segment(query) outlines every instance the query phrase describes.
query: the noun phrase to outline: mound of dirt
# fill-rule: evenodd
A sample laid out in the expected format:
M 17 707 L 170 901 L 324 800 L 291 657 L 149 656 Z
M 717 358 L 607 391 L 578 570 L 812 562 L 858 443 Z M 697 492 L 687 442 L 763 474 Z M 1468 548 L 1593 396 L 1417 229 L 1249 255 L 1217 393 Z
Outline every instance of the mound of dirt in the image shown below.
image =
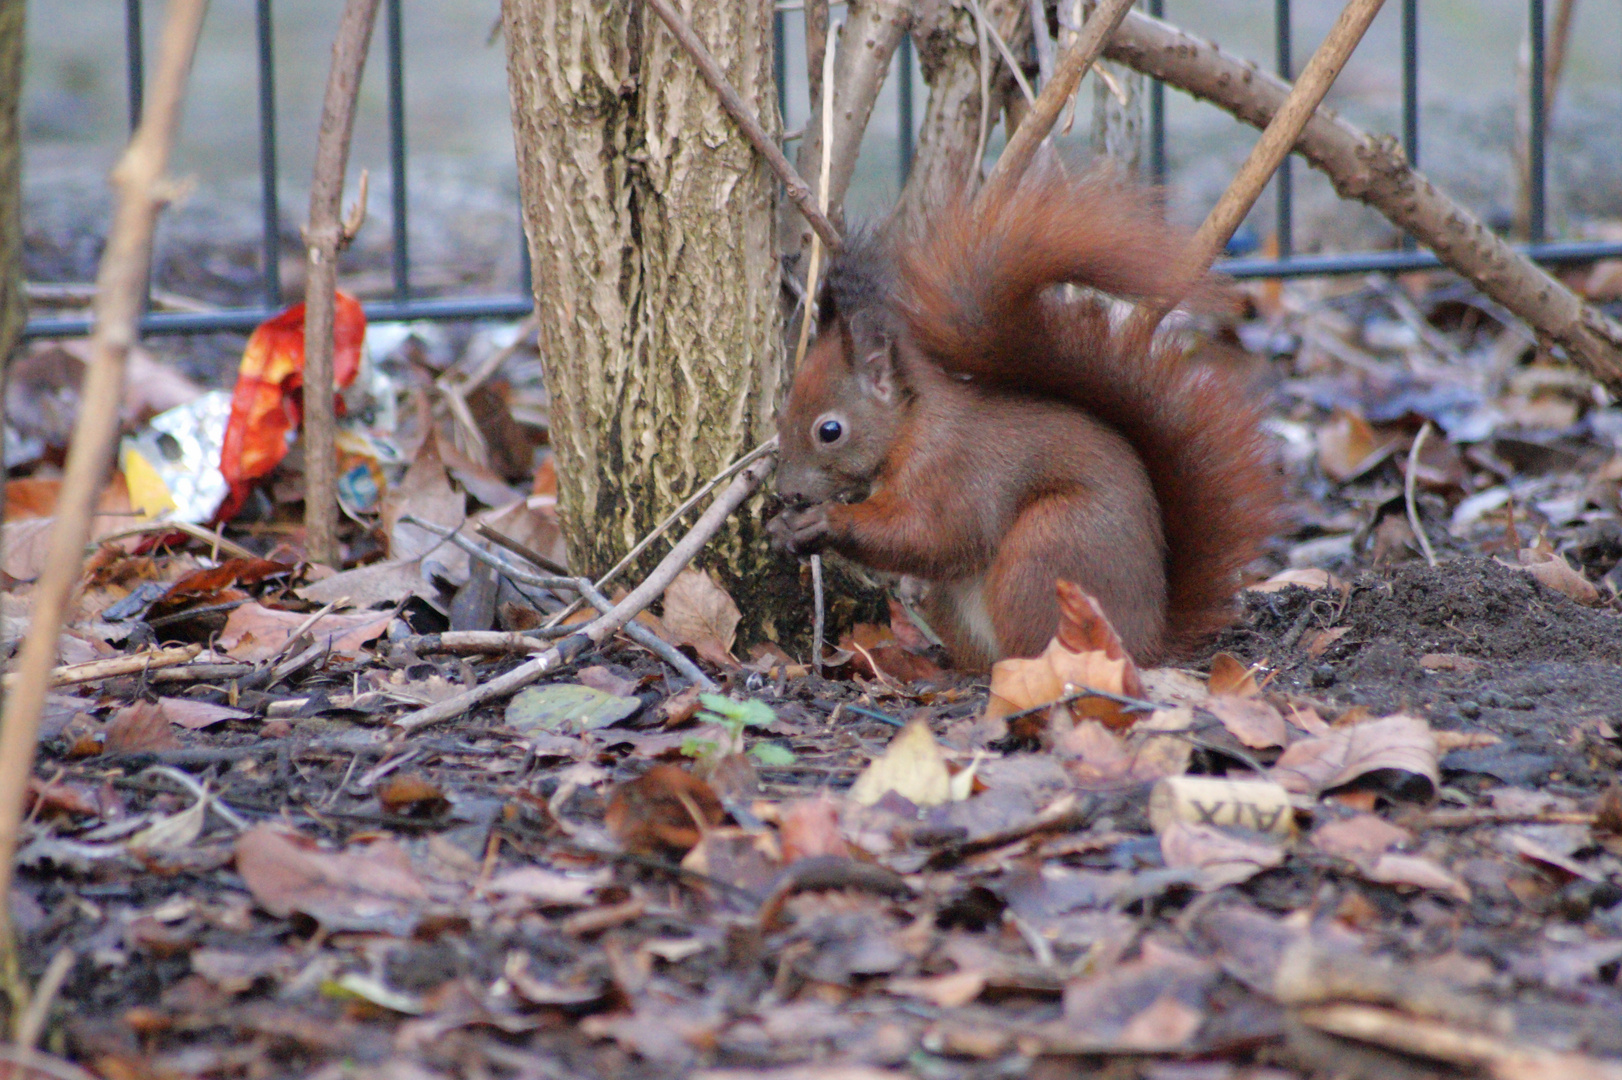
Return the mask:
M 1317 700 L 1334 709 L 1361 704 L 1377 714 L 1406 710 L 1426 717 L 1439 728 L 1496 735 L 1498 745 L 1454 752 L 1443 764 L 1460 773 L 1475 772 L 1508 783 L 1562 783 L 1586 790 L 1606 781 L 1622 760 L 1615 733 L 1622 725 L 1622 619 L 1614 609 L 1583 607 L 1518 570 L 1489 559 L 1467 557 L 1432 568 L 1418 562 L 1358 576 L 1346 591 L 1291 588 L 1275 594 L 1246 594 L 1244 619 L 1220 638 L 1215 647 L 1274 669 L 1270 688 Z

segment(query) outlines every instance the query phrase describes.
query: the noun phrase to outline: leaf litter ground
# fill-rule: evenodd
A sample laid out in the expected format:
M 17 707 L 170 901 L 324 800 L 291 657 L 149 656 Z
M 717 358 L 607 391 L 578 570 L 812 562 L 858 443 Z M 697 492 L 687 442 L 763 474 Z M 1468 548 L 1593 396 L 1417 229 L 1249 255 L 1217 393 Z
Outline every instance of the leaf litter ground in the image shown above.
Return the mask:
M 1239 338 L 1269 354 L 1296 522 L 1269 565 L 1325 567 L 1335 576 L 1244 597 L 1244 616 L 1193 669 L 1234 690 L 1146 673 L 1138 697 L 1187 693 L 1192 723 L 1148 740 L 1043 715 L 995 740 L 985 725 L 986 684 L 939 673 L 907 626 L 858 628 L 840 644 L 847 661 L 824 680 L 768 651 L 746 666 L 731 658 L 734 618 L 701 574 L 685 580 L 695 609 L 654 621 L 754 711 L 697 702 L 651 654 L 619 641 L 562 669 L 531 694 L 404 737 L 388 721 L 516 665 L 518 659 L 434 651 L 446 621 L 431 577 L 385 560 L 378 611 L 346 610 L 329 631 L 359 636 L 329 654 L 288 635 L 336 593 L 311 593 L 275 528 L 242 538 L 287 567 L 223 582 L 113 627 L 106 610 L 141 587 L 213 564 L 202 554 L 100 558 L 63 661 L 188 639 L 220 651 L 172 669 L 59 688 L 46 724 L 14 909 L 30 979 L 71 949 L 41 1047 L 101 1076 L 892 1077 L 1070 1076 L 1085 1070 L 1147 1077 L 1622 1076 L 1622 803 L 1612 787 L 1622 756 L 1622 636 L 1609 587 L 1619 555 L 1613 413 L 1586 382 L 1538 356 L 1445 284 L 1411 289 L 1427 320 L 1416 329 L 1387 284 L 1257 293 Z M 1196 820 L 1166 824 L 1135 766 L 1151 760 L 1215 783 L 1317 775 L 1254 830 L 1230 827 L 1216 802 L 1188 801 Z M 1407 453 L 1422 420 L 1456 425 L 1417 457 L 1416 513 L 1444 561 L 1424 565 L 1401 496 Z M 1591 604 L 1573 598 L 1525 569 L 1556 558 L 1602 590 Z M 484 622 L 522 630 L 513 594 L 497 593 Z M 892 782 L 933 807 L 856 780 L 882 755 Z M 0 612 L 20 629 L 26 588 Z M 1436 365 L 1436 335 L 1459 355 Z

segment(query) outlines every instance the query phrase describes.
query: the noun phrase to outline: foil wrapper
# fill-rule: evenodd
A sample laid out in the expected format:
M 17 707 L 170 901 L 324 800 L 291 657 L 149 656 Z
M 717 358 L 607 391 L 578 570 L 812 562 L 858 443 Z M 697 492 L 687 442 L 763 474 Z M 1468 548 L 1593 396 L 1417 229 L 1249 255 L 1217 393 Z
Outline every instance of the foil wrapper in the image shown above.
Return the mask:
M 121 441 L 119 460 L 135 511 L 149 521 L 163 520 L 202 523 L 211 519 L 227 494 L 228 486 L 219 468 L 224 435 L 231 408 L 231 392 L 216 390 L 153 417 L 144 430 Z

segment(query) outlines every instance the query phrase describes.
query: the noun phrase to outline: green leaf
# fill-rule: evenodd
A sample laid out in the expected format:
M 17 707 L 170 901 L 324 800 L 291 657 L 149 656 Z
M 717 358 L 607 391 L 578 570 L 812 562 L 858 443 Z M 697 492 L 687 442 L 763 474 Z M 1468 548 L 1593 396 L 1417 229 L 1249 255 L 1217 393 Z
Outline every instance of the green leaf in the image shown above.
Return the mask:
M 757 742 L 750 748 L 750 752 L 761 765 L 778 767 L 792 765 L 796 759 L 794 753 L 782 744 L 773 742 Z
M 697 759 L 704 759 L 716 755 L 719 750 L 719 745 L 715 741 L 693 737 L 688 737 L 682 742 L 679 752 L 684 756 Z
M 733 726 L 739 729 L 766 727 L 777 720 L 771 707 L 758 700 L 736 701 L 717 694 L 702 694 L 699 699 L 708 711 L 701 715 L 701 719 Z
M 506 709 L 505 719 L 508 726 L 525 733 L 540 731 L 573 734 L 609 726 L 629 717 L 642 707 L 639 699 L 614 695 L 579 684 L 560 683 L 524 689 L 513 698 Z

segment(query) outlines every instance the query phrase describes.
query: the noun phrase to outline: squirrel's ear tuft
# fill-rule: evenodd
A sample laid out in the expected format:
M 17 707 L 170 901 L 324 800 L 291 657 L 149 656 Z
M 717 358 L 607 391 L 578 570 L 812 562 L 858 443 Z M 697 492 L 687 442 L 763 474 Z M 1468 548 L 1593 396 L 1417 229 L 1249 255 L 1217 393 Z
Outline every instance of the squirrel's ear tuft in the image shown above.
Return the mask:
M 858 312 L 846 321 L 850 359 L 858 386 L 863 394 L 885 405 L 897 399 L 899 374 L 896 361 L 894 337 L 880 318 L 865 312 Z

